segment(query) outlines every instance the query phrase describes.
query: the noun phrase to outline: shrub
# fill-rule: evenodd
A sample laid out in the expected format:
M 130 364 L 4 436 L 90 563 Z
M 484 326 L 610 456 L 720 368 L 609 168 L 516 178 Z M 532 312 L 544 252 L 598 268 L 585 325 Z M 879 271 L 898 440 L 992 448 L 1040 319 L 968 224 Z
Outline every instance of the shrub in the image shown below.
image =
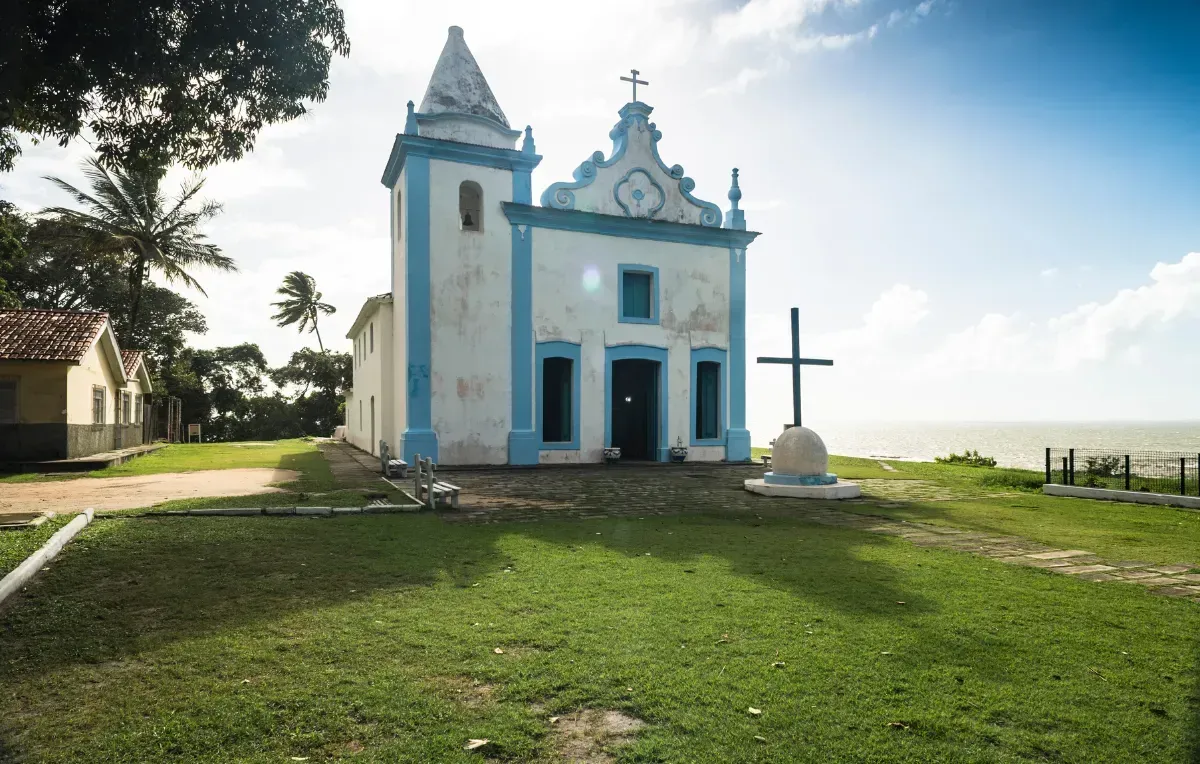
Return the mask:
M 961 455 L 953 453 L 946 457 L 935 457 L 935 462 L 943 464 L 957 464 L 961 465 L 994 468 L 997 463 L 994 458 L 980 455 L 978 451 L 965 451 Z
M 999 469 L 1001 470 L 990 471 L 981 477 L 980 483 L 985 486 L 1014 488 L 1024 490 L 1040 490 L 1045 482 L 1043 474 L 1022 470 L 1017 470 Z
M 1099 477 L 1114 477 L 1121 473 L 1122 465 L 1122 459 L 1118 456 L 1102 456 L 1100 457 L 1086 457 L 1084 471 L 1088 475 Z

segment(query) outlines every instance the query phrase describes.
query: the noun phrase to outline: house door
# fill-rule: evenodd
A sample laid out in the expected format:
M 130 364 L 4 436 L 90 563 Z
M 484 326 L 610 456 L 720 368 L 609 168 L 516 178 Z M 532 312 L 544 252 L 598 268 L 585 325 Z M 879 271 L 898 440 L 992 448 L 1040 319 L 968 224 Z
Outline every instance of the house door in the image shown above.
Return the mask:
M 612 367 L 612 417 L 611 430 L 612 446 L 621 447 L 621 460 L 655 460 L 658 454 L 659 390 L 661 367 L 660 362 L 644 359 L 613 360 Z

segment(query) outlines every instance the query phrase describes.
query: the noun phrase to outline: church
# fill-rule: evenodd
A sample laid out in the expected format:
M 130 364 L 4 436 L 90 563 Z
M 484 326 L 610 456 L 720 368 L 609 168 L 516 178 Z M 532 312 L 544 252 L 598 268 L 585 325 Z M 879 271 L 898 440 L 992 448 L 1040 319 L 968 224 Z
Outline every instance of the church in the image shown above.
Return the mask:
M 652 107 L 637 99 L 638 72 L 632 72 L 633 100 L 625 104 L 609 134 L 612 152 L 597 151 L 579 165 L 570 181 L 552 183 L 535 201 L 530 176 L 540 162 L 531 128 L 513 130 L 458 28 L 452 26 L 418 111 L 410 100 L 403 133 L 396 137 L 381 180 L 390 195 L 391 290 L 366 299 L 347 336 L 353 343 L 353 389 L 346 395 L 346 434 L 351 444 L 377 455 L 381 439 L 410 464 L 417 453 L 442 465 L 522 465 L 600 462 L 607 458 L 626 460 L 748 461 L 751 439 L 745 424 L 746 247 L 759 235 L 747 230 L 734 168 L 727 211 L 694 195 L 695 182 L 660 156 L 661 133 L 651 119 Z

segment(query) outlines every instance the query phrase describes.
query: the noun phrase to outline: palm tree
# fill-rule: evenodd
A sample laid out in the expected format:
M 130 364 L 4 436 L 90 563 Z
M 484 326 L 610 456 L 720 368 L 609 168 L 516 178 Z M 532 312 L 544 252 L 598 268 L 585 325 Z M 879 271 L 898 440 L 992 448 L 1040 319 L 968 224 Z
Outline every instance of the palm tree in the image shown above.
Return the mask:
M 46 178 L 71 195 L 87 212 L 59 207 L 48 208 L 43 212 L 59 219 L 74 237 L 97 243 L 126 259 L 131 302 L 129 314 L 130 332 L 135 332 L 144 283 L 152 269 L 157 270 L 170 282 L 179 282 L 207 296 L 206 292 L 187 270 L 199 266 L 225 271 L 237 271 L 237 265 L 199 231 L 200 226 L 220 212 L 221 204 L 199 200 L 197 209 L 190 207 L 204 185 L 203 178 L 194 178 L 184 183 L 178 196 L 169 201 L 160 191 L 161 173 L 145 170 L 116 168 L 111 173 L 94 158 L 84 164 L 84 173 L 92 187 L 89 194 L 56 177 Z
M 336 307 L 321 301 L 323 294 L 316 289 L 315 279 L 302 271 L 294 271 L 286 275 L 281 286 L 275 291 L 286 299 L 271 304 L 281 310 L 271 317 L 281 327 L 299 323 L 297 331 L 302 332 L 306 330 L 316 333 L 321 353 L 325 352 L 318 328 L 318 314 L 331 314 L 336 311 Z

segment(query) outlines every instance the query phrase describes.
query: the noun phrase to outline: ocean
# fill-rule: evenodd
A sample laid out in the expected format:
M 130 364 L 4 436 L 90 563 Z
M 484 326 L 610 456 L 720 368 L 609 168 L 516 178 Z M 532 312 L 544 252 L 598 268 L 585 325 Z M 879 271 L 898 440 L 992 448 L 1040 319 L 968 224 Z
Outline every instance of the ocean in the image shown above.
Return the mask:
M 831 454 L 907 460 L 932 461 L 934 457 L 970 449 L 995 458 L 1000 466 L 1043 469 L 1045 447 L 1068 448 L 1100 448 L 1118 450 L 1172 451 L 1200 455 L 1200 422 L 1058 422 L 1054 423 L 918 422 L 871 423 L 865 422 L 815 422 L 809 426 L 821 436 Z

